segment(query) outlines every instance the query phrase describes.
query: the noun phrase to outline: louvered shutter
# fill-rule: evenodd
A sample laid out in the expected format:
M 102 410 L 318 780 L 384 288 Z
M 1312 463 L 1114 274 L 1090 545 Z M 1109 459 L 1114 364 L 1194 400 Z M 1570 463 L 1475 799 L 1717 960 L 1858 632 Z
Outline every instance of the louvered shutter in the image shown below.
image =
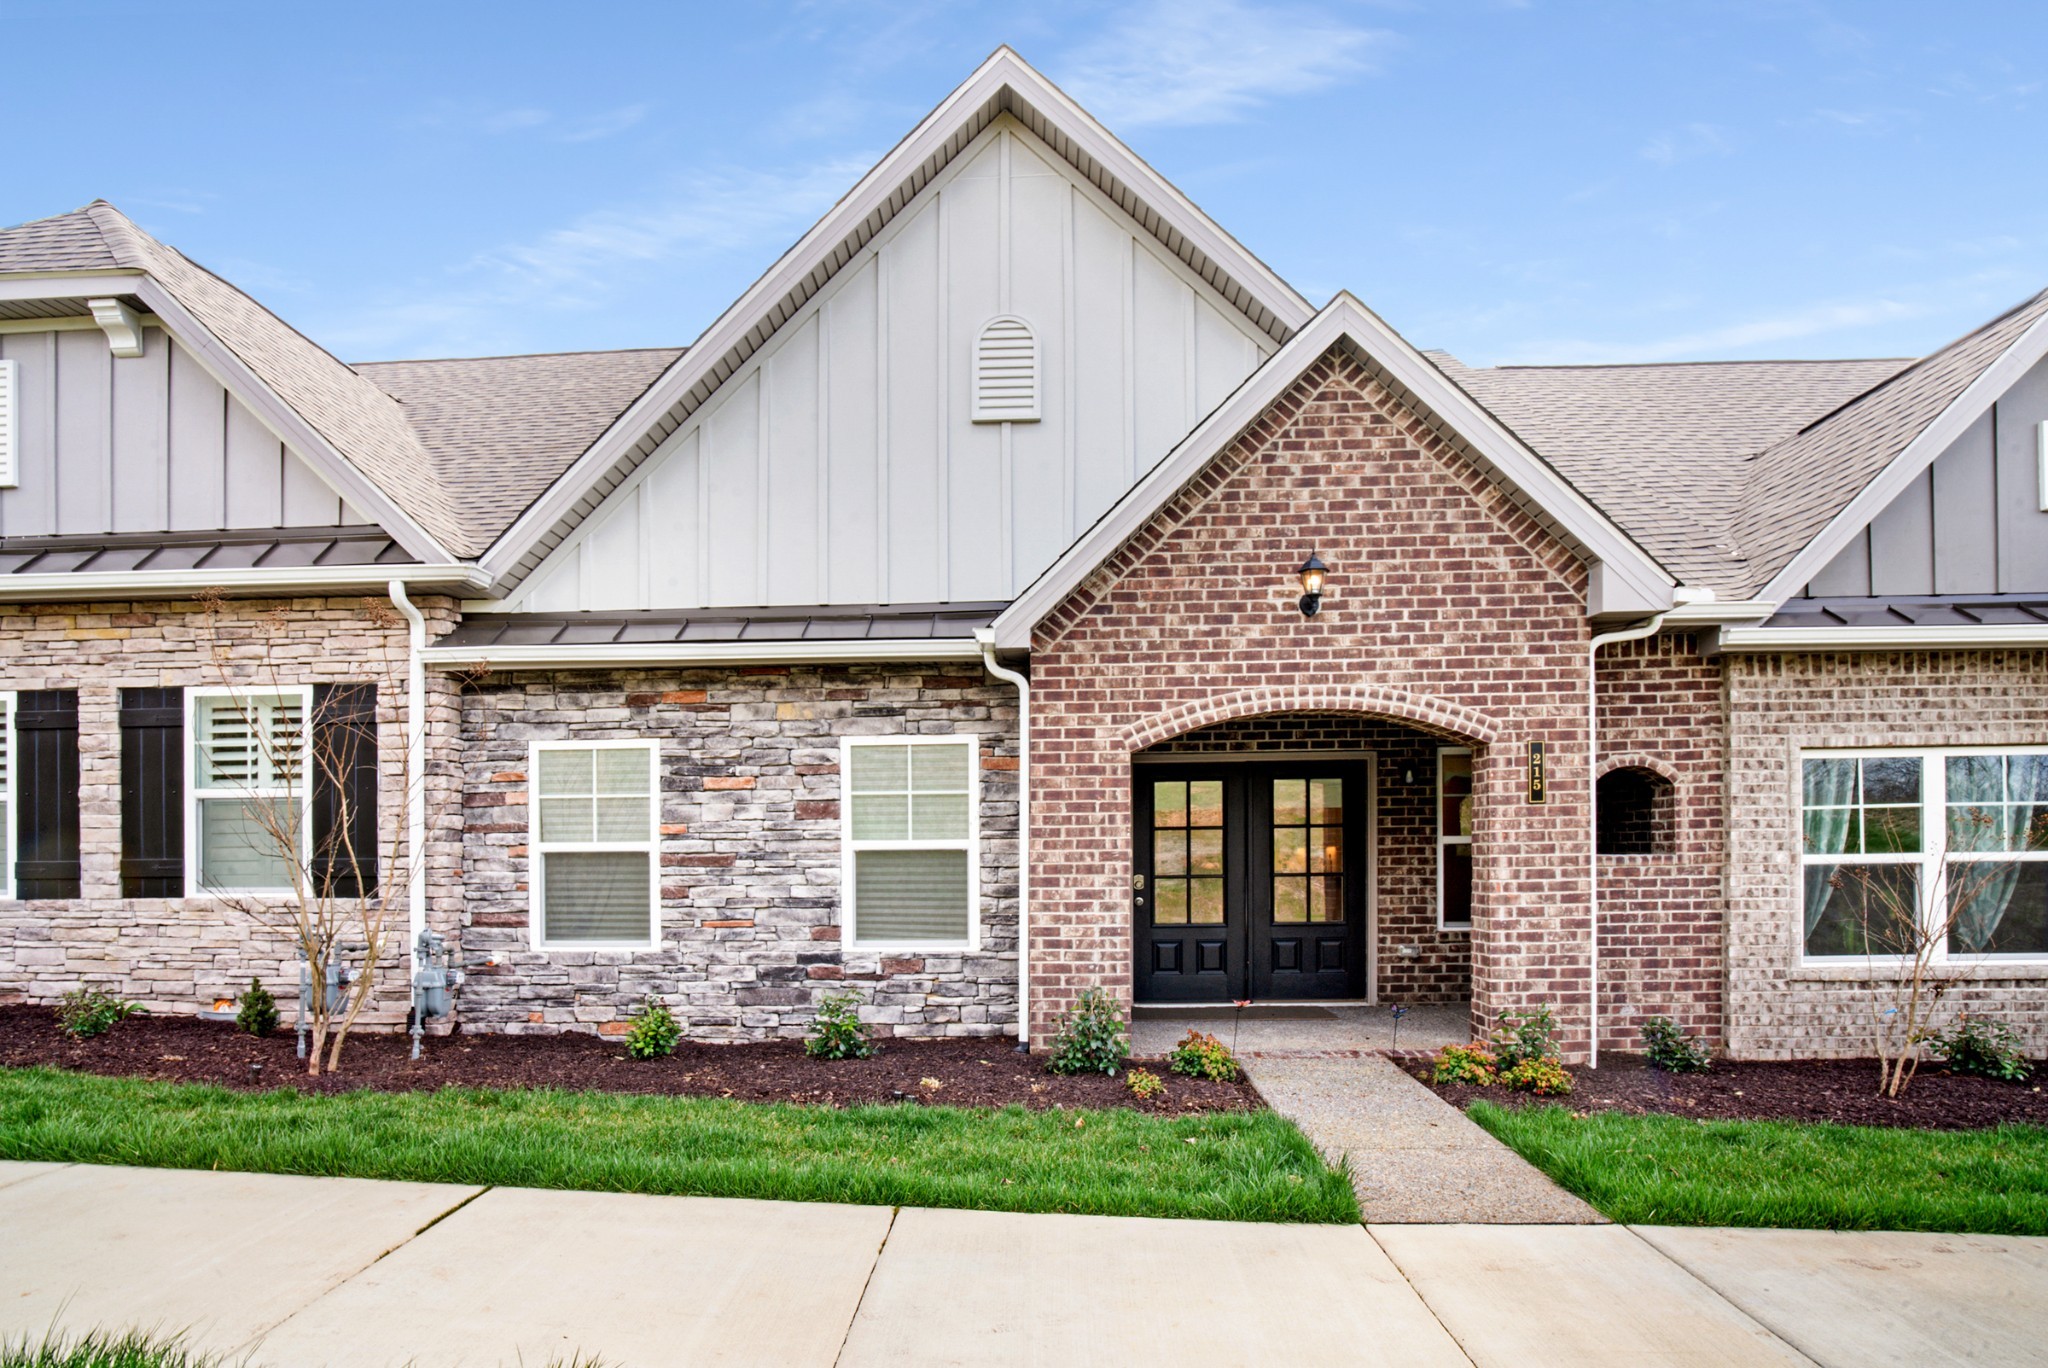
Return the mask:
M 185 729 L 183 691 L 179 689 L 136 688 L 120 690 L 121 757 L 122 893 L 123 898 L 182 897 L 185 891 L 184 846 L 185 820 Z
M 974 364 L 974 394 L 972 420 L 977 423 L 1038 421 L 1040 415 L 1040 371 L 1037 342 L 1029 325 L 1019 317 L 1005 316 L 989 321 L 976 338 Z
M 17 821 L 16 897 L 24 899 L 79 898 L 81 891 L 79 814 L 78 696 L 76 690 L 25 691 L 17 695 L 14 719 Z
M 19 452 L 19 409 L 20 405 L 19 364 L 13 360 L 0 358 L 0 487 L 14 487 L 18 484 Z
M 377 881 L 379 797 L 376 712 L 377 691 L 374 682 L 315 686 L 313 694 L 313 775 L 312 807 L 314 844 L 311 871 L 314 890 L 335 897 L 363 897 L 374 893 Z

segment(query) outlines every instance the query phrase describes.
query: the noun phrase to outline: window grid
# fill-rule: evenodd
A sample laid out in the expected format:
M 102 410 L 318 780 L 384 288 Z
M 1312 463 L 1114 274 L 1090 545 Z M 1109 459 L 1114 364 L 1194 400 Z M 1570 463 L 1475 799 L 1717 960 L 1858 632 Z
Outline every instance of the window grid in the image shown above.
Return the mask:
M 1220 925 L 1225 921 L 1224 888 L 1223 782 L 1219 780 L 1155 780 L 1152 784 L 1153 821 L 1152 916 L 1154 925 Z
M 529 926 L 535 950 L 654 949 L 660 944 L 659 893 L 660 754 L 658 741 L 534 741 L 529 749 Z M 557 885 L 568 886 L 568 869 L 596 864 L 587 857 L 637 855 L 645 860 L 645 932 L 639 936 L 575 935 L 561 933 L 560 926 L 573 923 L 577 915 L 568 908 L 551 909 L 548 892 L 549 861 L 560 856 Z M 637 765 L 625 757 L 635 752 L 645 758 Z M 606 756 L 619 756 L 624 762 L 607 762 Z
M 1437 841 L 1437 904 L 1439 929 L 1470 929 L 1472 880 L 1473 750 L 1463 747 L 1438 748 L 1432 821 Z
M 1281 778 L 1272 781 L 1273 921 L 1285 924 L 1340 923 L 1345 920 L 1343 893 L 1343 838 L 1344 800 L 1341 777 Z
M 980 949 L 979 765 L 980 740 L 973 736 L 950 735 L 925 737 L 893 736 L 841 739 L 842 915 L 848 944 L 881 949 Z M 927 889 L 937 898 L 936 883 L 946 880 L 945 903 L 959 902 L 958 885 L 950 882 L 956 868 L 964 885 L 964 935 L 870 935 L 862 931 L 859 906 L 864 854 L 881 858 L 867 862 L 879 886 L 888 855 L 957 851 L 965 866 L 929 871 Z M 915 877 L 904 860 L 894 861 L 898 877 Z
M 289 816 L 296 820 L 296 860 L 300 879 L 305 879 L 311 796 L 310 729 L 312 686 L 299 685 L 257 690 L 198 688 L 185 690 L 186 883 L 188 897 L 240 894 L 286 896 L 295 893 L 293 882 L 250 883 L 208 881 L 210 819 L 237 805 L 248 810 L 260 804 L 289 804 L 294 811 L 271 807 L 271 817 Z M 262 862 L 276 861 L 275 838 L 255 815 L 246 815 L 240 843 Z M 224 862 L 229 856 L 217 849 L 211 856 Z

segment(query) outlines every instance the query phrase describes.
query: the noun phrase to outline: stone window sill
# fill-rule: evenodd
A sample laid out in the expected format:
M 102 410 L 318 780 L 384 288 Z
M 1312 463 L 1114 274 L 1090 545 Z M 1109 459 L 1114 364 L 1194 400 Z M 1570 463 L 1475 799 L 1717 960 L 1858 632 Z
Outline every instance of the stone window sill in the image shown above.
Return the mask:
M 1980 986 L 2004 982 L 2048 980 L 2048 961 L 1938 966 L 1929 973 L 1929 980 L 1958 985 Z M 1904 969 L 1890 972 L 1881 967 L 1861 965 L 1802 965 L 1793 967 L 1788 976 L 1791 981 L 1861 984 L 1888 984 L 1900 981 Z

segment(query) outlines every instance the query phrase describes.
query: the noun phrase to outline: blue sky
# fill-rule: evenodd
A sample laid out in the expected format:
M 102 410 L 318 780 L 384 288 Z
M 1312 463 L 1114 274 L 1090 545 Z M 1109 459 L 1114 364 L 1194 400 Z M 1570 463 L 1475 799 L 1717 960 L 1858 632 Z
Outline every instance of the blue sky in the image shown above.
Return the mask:
M 686 343 L 999 42 L 1013 43 L 1310 299 L 1349 287 L 1416 342 L 1481 363 L 1921 354 L 2048 283 L 2047 5 L 1746 0 L 1623 2 L 1142 0 L 1132 4 L 623 4 L 359 0 L 347 5 L 0 0 L 0 20 L 17 55 L 0 90 L 0 126 L 9 130 L 0 222 L 43 217 L 103 195 L 349 360 Z

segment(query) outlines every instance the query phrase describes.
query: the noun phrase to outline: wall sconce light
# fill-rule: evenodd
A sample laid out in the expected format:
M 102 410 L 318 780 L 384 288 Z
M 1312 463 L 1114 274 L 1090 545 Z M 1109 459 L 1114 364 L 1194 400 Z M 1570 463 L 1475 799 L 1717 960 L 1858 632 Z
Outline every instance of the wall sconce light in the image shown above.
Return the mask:
M 1313 551 L 1297 573 L 1303 591 L 1298 605 L 1304 617 L 1314 617 L 1319 611 L 1327 567 Z
M 1416 765 L 1411 761 L 1403 765 L 1401 772 L 1401 782 L 1405 785 L 1414 786 L 1419 780 L 1419 773 Z

